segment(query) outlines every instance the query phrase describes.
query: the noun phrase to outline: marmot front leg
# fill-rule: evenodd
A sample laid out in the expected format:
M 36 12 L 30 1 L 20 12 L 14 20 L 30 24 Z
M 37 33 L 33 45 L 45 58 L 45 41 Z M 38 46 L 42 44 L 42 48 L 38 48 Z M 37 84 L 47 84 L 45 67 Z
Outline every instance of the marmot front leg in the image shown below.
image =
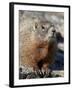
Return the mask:
M 34 67 L 33 65 L 33 70 L 36 75 L 38 75 L 42 74 L 42 73 L 38 66 L 36 64 Z
M 48 62 L 47 64 L 46 62 L 45 65 L 44 63 L 41 69 L 41 70 L 43 74 L 43 75 L 47 75 L 45 74 L 49 75 L 50 71 Z

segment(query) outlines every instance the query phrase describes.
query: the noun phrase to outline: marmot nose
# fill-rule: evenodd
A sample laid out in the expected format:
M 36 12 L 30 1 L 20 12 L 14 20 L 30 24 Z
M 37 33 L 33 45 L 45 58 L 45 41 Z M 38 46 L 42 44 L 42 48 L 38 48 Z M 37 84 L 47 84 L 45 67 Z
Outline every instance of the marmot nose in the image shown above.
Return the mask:
M 56 31 L 57 30 L 52 30 L 53 35 L 54 37 L 54 35 Z
M 53 29 L 52 31 L 53 33 L 57 31 Z

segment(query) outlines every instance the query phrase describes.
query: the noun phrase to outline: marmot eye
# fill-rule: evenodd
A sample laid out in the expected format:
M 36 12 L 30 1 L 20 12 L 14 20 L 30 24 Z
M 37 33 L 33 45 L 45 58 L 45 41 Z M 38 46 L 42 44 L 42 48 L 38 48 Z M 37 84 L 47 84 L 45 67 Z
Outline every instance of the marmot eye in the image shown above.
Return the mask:
M 35 25 L 35 28 L 37 28 L 37 25 Z
M 36 30 L 38 26 L 36 22 L 35 26 Z
M 42 25 L 42 29 L 45 29 L 44 25 L 43 27 Z

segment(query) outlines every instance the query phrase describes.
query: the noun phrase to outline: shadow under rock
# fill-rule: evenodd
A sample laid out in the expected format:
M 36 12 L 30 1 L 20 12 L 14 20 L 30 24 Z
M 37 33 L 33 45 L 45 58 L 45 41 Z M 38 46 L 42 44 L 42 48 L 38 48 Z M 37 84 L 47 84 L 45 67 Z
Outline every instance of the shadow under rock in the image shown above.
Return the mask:
M 63 43 L 64 41 L 64 36 L 63 38 L 60 32 L 57 32 L 56 35 L 58 44 L 59 43 Z
M 55 57 L 55 63 L 51 66 L 49 67 L 53 70 L 64 70 L 64 51 L 59 49 L 58 52 Z

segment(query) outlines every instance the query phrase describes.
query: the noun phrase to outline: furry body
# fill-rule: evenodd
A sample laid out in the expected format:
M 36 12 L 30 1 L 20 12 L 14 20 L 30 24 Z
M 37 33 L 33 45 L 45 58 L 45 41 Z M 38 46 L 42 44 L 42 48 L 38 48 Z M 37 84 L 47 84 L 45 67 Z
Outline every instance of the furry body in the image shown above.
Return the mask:
M 39 70 L 43 72 L 47 72 L 48 71 L 48 67 L 52 64 L 54 63 L 54 57 L 56 53 L 57 49 L 57 44 L 56 35 L 56 31 L 53 36 L 53 32 L 52 32 L 54 28 L 52 26 L 51 28 L 51 23 L 47 21 L 35 20 L 28 20 L 28 21 L 27 23 L 27 19 L 25 23 L 25 21 L 21 23 L 20 28 L 20 63 L 23 67 L 25 65 L 26 67 L 31 68 L 32 68 L 33 71 L 37 71 Z

